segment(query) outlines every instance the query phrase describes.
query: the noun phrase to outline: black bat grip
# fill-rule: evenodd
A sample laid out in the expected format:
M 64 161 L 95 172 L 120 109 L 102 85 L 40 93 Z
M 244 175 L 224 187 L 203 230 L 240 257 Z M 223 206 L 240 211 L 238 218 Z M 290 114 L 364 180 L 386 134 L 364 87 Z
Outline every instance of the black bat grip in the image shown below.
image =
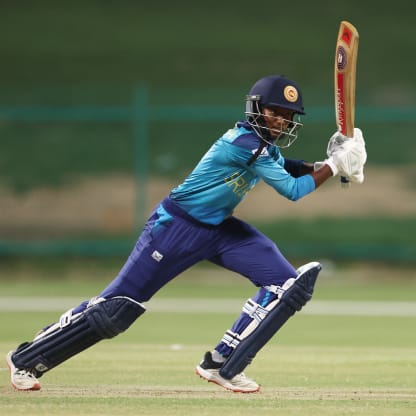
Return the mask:
M 341 176 L 341 186 L 344 187 L 348 187 L 350 184 L 349 180 L 347 180 L 349 179 L 343 176 Z

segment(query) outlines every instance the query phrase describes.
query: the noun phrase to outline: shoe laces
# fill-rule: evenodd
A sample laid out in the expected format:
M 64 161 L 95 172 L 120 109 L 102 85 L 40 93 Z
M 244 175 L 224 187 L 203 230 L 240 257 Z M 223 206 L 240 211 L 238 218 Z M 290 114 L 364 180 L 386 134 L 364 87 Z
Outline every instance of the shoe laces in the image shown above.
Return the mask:
M 33 373 L 28 370 L 23 369 L 19 369 L 15 371 L 14 375 L 23 378 L 31 378 L 35 380 L 36 380 L 36 378 Z

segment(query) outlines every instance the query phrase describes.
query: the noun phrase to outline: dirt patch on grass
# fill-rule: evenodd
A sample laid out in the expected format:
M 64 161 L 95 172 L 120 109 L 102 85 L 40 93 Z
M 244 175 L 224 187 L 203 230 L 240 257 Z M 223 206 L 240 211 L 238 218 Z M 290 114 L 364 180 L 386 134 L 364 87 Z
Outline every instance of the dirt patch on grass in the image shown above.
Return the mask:
M 103 178 L 90 178 L 73 185 L 57 188 L 40 188 L 19 196 L 4 188 L 0 188 L 0 229 L 4 236 L 24 233 L 29 235 L 41 232 L 47 234 L 85 231 L 90 232 L 130 232 L 136 224 L 136 212 L 141 210 L 146 216 L 160 199 L 169 193 L 170 189 L 178 184 L 165 179 L 152 178 L 144 185 L 138 184 L 129 176 L 110 176 Z M 411 182 L 416 176 L 416 170 L 413 166 L 404 168 L 367 168 L 366 173 L 366 181 L 363 185 L 352 184 L 348 190 L 341 189 L 338 179 L 333 179 L 326 183 L 317 191 L 297 202 L 287 201 L 262 182 L 257 187 L 251 191 L 237 209 L 235 214 L 247 220 L 269 220 L 287 218 L 296 218 L 364 216 L 416 216 L 416 189 Z

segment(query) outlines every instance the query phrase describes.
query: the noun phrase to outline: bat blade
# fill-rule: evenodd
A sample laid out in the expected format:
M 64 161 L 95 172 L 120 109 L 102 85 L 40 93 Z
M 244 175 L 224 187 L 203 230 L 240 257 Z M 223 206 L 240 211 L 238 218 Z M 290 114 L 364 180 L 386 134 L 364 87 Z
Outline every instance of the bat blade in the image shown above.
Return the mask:
M 340 24 L 336 45 L 335 57 L 334 74 L 335 107 L 336 123 L 339 131 L 347 137 L 353 138 L 355 113 L 355 97 L 356 75 L 356 69 L 358 52 L 359 36 L 357 29 L 351 23 L 343 20 Z M 349 183 L 346 178 L 341 178 L 341 183 L 345 185 Z

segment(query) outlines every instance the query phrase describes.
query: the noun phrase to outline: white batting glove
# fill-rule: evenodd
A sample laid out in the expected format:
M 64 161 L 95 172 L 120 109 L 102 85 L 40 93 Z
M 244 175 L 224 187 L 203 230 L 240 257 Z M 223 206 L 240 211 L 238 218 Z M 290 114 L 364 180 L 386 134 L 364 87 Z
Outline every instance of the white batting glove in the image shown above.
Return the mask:
M 363 167 L 360 171 L 360 172 L 357 173 L 348 177 L 348 180 L 351 182 L 353 182 L 361 184 L 364 182 L 364 174 L 363 169 L 364 171 Z
M 330 157 L 333 153 L 342 148 L 345 143 L 352 140 L 358 144 L 365 147 L 365 143 L 361 129 L 357 128 L 354 128 L 353 137 L 349 138 L 338 131 L 333 134 L 329 140 L 327 148 L 327 156 Z
M 354 137 L 350 139 L 338 132 L 337 132 L 330 138 L 327 150 L 328 158 L 322 162 L 315 162 L 314 166 L 314 170 L 317 171 L 325 164 L 329 165 L 332 171 L 334 176 L 339 174 L 348 178 L 351 182 L 362 183 L 364 180 L 363 168 L 367 158 L 367 154 L 365 148 L 365 142 L 361 130 L 355 127 L 354 132 Z
M 331 157 L 334 152 L 341 149 L 344 143 L 348 138 L 339 131 L 337 130 L 330 138 L 328 142 L 327 149 L 327 154 L 328 158 L 324 161 L 319 161 L 314 163 L 314 171 L 317 171 L 322 168 L 325 164 L 329 165 L 333 173 L 333 176 L 336 176 L 339 172 L 334 160 L 332 160 Z
M 333 150 L 328 159 L 331 168 L 331 162 L 335 165 L 338 170 L 337 173 L 348 178 L 353 182 L 362 183 L 364 179 L 363 170 L 367 157 L 365 146 L 365 144 L 362 133 L 360 129 L 354 129 L 354 138 L 346 140 L 334 150 Z
M 345 176 L 352 182 L 363 184 L 364 180 L 364 166 L 367 159 L 367 155 L 365 147 L 365 143 L 364 138 L 362 132 L 359 128 L 354 128 L 354 135 L 352 139 L 346 139 L 350 141 L 352 141 L 355 147 L 352 151 L 358 159 L 358 168 L 354 170 L 347 171 Z M 348 147 L 347 143 L 345 143 L 347 146 Z
M 330 158 L 328 158 L 327 160 L 314 162 L 314 170 L 315 172 L 321 169 L 324 165 L 328 165 L 330 168 L 332 172 L 332 175 L 335 176 L 338 174 L 338 169 L 334 161 Z
M 348 138 L 340 132 L 336 131 L 331 137 L 328 142 L 327 149 L 327 156 L 329 157 L 336 151 L 341 147 Z

